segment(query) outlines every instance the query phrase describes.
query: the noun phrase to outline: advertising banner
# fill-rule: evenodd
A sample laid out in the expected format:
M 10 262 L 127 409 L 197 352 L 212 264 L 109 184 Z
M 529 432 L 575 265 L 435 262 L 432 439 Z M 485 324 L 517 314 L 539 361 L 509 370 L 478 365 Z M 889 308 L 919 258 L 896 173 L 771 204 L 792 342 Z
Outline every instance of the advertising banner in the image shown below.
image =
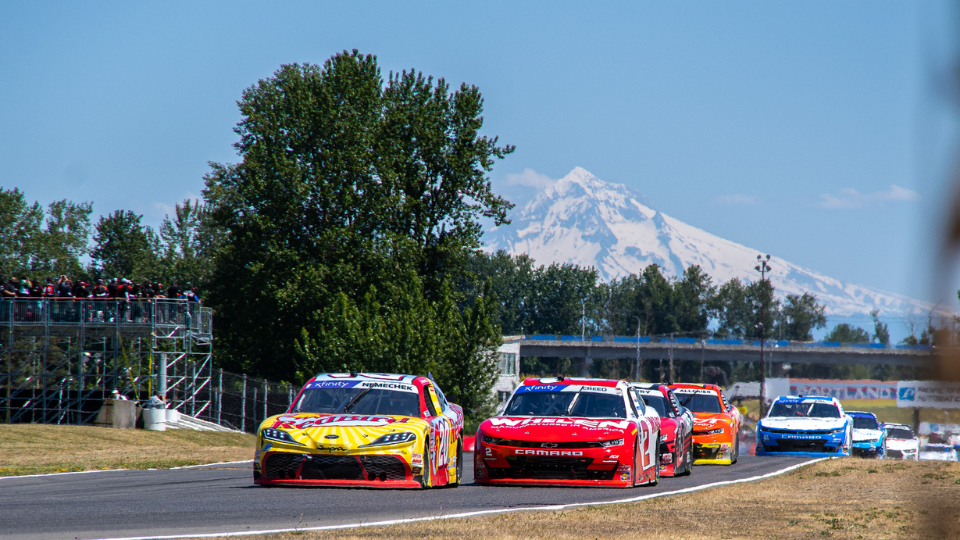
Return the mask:
M 871 400 L 876 399 L 896 399 L 897 383 L 893 382 L 870 380 L 852 380 L 848 381 L 834 380 L 790 379 L 790 395 L 802 395 L 834 397 L 840 400 L 856 399 L 860 400 L 865 399 Z
M 897 385 L 897 407 L 906 407 L 955 408 L 960 408 L 960 383 L 949 383 L 933 381 L 899 381 Z

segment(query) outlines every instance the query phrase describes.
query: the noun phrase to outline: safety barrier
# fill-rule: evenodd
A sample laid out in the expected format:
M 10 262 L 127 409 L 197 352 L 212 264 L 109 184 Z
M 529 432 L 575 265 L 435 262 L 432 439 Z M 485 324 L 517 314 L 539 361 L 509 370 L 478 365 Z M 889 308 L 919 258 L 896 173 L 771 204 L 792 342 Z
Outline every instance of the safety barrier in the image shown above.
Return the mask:
M 591 336 L 585 339 L 581 336 L 569 335 L 536 334 L 521 337 L 525 341 L 605 342 L 626 343 L 668 343 L 694 345 L 698 344 L 702 341 L 708 345 L 761 347 L 760 340 L 708 338 L 704 340 L 692 337 L 648 336 Z M 812 348 L 829 348 L 850 347 L 857 348 L 932 351 L 933 347 L 928 345 L 893 344 L 887 345 L 880 343 L 848 343 L 821 341 L 805 342 L 782 340 L 763 340 L 763 347 L 768 348 L 801 347 Z

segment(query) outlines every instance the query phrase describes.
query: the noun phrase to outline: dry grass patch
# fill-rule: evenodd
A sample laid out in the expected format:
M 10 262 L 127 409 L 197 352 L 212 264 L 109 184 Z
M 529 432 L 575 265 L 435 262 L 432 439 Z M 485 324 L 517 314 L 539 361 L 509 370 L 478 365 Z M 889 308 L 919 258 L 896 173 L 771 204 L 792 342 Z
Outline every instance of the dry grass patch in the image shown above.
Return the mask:
M 252 459 L 256 438 L 249 434 L 179 430 L 160 432 L 140 430 L 124 430 L 86 426 L 65 426 L 24 424 L 0 425 L 0 476 L 122 468 L 133 469 L 160 468 Z
M 397 526 L 245 537 L 263 540 L 277 540 L 290 537 L 309 539 L 416 539 L 513 538 L 698 539 L 714 538 L 747 539 L 773 538 L 786 539 L 828 538 L 847 539 L 871 538 L 960 538 L 960 464 L 929 462 L 881 462 L 852 459 L 841 459 L 815 464 L 781 476 L 758 482 L 722 487 L 686 495 L 654 499 L 637 503 L 590 507 L 560 512 L 523 512 L 476 518 L 413 523 Z M 643 494 L 640 488 L 625 495 Z

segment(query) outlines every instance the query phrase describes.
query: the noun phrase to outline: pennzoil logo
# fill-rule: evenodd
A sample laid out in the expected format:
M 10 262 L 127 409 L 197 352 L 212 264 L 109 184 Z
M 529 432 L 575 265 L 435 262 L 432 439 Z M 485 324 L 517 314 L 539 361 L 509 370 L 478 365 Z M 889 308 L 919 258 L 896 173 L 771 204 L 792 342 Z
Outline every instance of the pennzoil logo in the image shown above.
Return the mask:
M 515 449 L 515 455 L 549 456 L 567 456 L 574 457 L 583 456 L 583 452 L 581 451 L 548 450 L 530 449 Z

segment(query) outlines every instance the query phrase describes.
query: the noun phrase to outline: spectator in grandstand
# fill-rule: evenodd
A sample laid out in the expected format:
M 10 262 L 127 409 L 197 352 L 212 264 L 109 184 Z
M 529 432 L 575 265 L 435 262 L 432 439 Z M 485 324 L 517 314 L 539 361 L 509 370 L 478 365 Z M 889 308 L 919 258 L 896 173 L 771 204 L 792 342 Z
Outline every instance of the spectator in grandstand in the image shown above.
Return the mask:
M 164 287 L 162 283 L 156 282 L 152 284 L 153 293 L 154 297 L 158 299 L 163 299 L 167 298 L 164 292 Z
M 167 290 L 166 297 L 172 299 L 176 299 L 181 298 L 181 291 L 176 281 L 172 281 L 171 285 Z
M 107 287 L 107 296 L 114 299 L 119 297 L 118 284 L 118 278 L 114 278 L 108 282 Z
M 57 284 L 56 295 L 58 297 L 64 297 L 64 298 L 72 296 L 72 284 L 66 275 L 61 275 L 59 279 Z
M 7 282 L 3 284 L 2 290 L 0 290 L 0 293 L 4 299 L 16 298 L 19 288 L 19 284 L 17 278 L 11 277 Z
M 43 297 L 57 297 L 57 285 L 53 281 L 52 277 L 46 277 L 46 282 L 43 288 Z
M 26 298 L 31 296 L 31 289 L 32 283 L 28 278 L 24 277 L 20 279 L 19 288 L 17 292 L 17 296 Z
M 97 284 L 94 288 L 93 292 L 93 296 L 97 298 L 103 299 L 108 297 L 108 291 L 103 279 L 98 279 Z
M 78 281 L 74 286 L 71 291 L 71 295 L 76 298 L 88 298 L 91 294 L 87 287 L 88 287 L 88 283 Z
M 185 299 L 189 302 L 193 302 L 200 303 L 200 299 L 193 290 L 189 289 L 185 291 L 184 295 Z

